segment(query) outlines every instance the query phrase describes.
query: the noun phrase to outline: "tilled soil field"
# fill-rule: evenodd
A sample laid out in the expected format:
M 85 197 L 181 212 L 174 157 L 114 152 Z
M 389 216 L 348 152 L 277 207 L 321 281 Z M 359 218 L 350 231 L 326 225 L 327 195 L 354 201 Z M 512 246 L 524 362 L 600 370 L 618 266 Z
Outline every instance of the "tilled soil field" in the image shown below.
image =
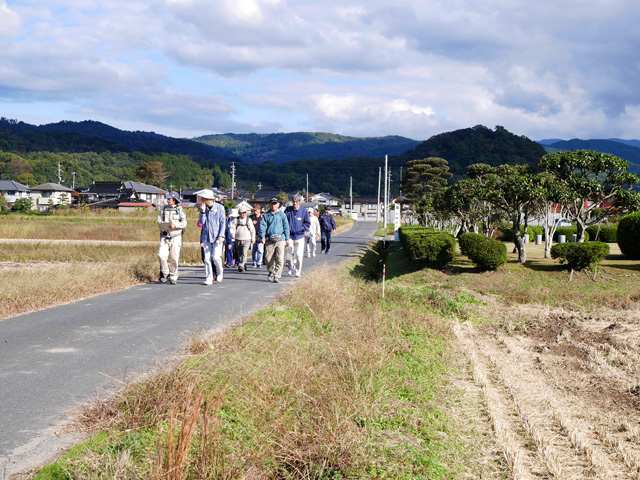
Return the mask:
M 640 473 L 640 312 L 602 310 L 587 314 L 555 308 L 528 306 L 506 307 L 488 303 L 477 312 L 484 318 L 501 318 L 500 322 L 478 326 L 468 322 L 455 324 L 453 329 L 461 355 L 466 361 L 468 376 L 461 381 L 470 383 L 474 388 L 463 387 L 467 396 L 474 396 L 484 409 L 484 421 L 490 425 L 492 436 L 513 479 L 551 478 L 570 479 L 639 479 Z M 498 478 L 491 474 L 482 478 Z

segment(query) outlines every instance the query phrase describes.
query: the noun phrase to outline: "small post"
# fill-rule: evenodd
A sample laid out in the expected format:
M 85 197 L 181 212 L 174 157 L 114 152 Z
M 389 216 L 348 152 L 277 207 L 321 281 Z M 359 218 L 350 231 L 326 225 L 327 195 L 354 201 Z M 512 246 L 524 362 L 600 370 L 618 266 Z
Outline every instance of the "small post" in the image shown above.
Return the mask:
M 382 292 L 382 297 L 384 300 L 385 296 L 385 288 L 386 270 L 386 264 L 383 264 L 383 273 Z

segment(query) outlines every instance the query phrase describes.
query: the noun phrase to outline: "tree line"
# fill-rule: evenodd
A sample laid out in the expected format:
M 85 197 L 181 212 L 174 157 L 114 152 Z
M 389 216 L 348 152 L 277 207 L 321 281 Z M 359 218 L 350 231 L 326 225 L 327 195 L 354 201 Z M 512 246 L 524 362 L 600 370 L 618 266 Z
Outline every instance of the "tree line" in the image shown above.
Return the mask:
M 628 172 L 629 162 L 610 154 L 584 150 L 553 153 L 542 157 L 535 168 L 529 165 L 506 165 L 493 166 L 479 162 L 467 167 L 467 177 L 447 187 L 447 180 L 453 176 L 445 159 L 433 157 L 407 162 L 407 174 L 403 187 L 416 221 L 424 226 L 447 230 L 452 233 L 481 232 L 489 236 L 497 226 L 506 221 L 511 225 L 519 262 L 523 264 L 526 260 L 524 235 L 531 220 L 540 219 L 544 228 L 546 243 L 545 256 L 549 256 L 553 234 L 558 225 L 553 222 L 555 213 L 576 223 L 578 241 L 583 241 L 586 228 L 622 211 L 640 209 L 640 193 L 632 190 L 639 180 L 637 175 Z

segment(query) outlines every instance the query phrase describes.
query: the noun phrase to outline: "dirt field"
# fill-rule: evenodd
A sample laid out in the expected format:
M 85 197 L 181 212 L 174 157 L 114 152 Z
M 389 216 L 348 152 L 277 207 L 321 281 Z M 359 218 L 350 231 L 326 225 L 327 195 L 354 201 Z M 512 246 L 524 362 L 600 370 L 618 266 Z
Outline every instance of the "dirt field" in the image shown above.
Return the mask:
M 529 305 L 506 307 L 485 297 L 477 312 L 486 318 L 501 318 L 500 322 L 480 326 L 456 322 L 453 329 L 460 349 L 460 358 L 465 358 L 467 375 L 460 378 L 461 387 L 483 407 L 486 422 L 490 425 L 493 439 L 507 464 L 511 477 L 517 479 L 546 478 L 571 479 L 640 479 L 640 333 L 640 312 L 603 310 L 588 314 Z M 486 472 L 481 478 L 500 478 L 496 472 Z

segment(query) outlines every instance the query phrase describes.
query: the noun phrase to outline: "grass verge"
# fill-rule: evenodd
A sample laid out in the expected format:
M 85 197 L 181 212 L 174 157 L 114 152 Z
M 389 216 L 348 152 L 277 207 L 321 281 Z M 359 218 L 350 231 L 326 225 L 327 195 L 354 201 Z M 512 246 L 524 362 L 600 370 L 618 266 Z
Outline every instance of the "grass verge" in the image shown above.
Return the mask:
M 382 302 L 379 284 L 327 268 L 305 278 L 282 299 L 214 337 L 195 335 L 188 345 L 188 359 L 176 368 L 169 368 L 124 390 L 111 399 L 88 408 L 83 417 L 86 425 L 100 432 L 36 475 L 35 479 L 106 478 L 361 478 L 426 479 L 455 478 L 464 449 L 457 439 L 455 429 L 440 407 L 448 354 L 446 325 L 429 304 L 415 299 L 412 291 L 390 285 L 388 299 Z

